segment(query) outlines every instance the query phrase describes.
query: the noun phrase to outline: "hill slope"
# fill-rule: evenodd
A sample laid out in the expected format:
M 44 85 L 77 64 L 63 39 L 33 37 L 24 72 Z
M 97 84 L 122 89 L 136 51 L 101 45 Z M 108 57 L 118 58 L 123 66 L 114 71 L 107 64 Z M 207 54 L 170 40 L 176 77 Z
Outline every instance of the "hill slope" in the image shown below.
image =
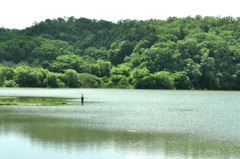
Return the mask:
M 11 30 L 0 27 L 0 62 L 3 64 L 0 68 L 0 86 L 10 86 L 53 87 L 94 87 L 143 88 L 172 89 L 221 89 L 240 90 L 240 18 L 224 17 L 225 18 L 209 17 L 202 17 L 199 15 L 193 18 L 189 17 L 183 18 L 169 17 L 166 21 L 158 20 L 137 21 L 135 20 L 121 20 L 117 23 L 100 20 L 100 21 L 83 18 L 78 19 L 71 17 L 65 19 L 61 18 L 51 20 L 48 19 L 23 30 Z

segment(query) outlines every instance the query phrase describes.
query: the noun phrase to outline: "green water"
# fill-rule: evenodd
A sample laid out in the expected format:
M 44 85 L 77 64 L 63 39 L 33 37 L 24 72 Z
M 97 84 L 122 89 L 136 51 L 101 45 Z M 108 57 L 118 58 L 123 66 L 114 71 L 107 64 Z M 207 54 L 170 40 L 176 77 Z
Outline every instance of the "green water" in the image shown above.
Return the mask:
M 0 157 L 6 159 L 17 159 L 22 158 L 26 159 L 79 158 L 131 158 L 135 159 L 146 158 L 240 158 L 240 92 L 235 91 L 179 91 L 157 90 L 138 90 L 104 89 L 60 89 L 0 88 L 0 96 L 48 97 L 75 98 L 70 101 L 80 101 L 81 95 L 84 92 L 86 102 L 84 105 L 72 104 L 57 106 L 0 106 Z

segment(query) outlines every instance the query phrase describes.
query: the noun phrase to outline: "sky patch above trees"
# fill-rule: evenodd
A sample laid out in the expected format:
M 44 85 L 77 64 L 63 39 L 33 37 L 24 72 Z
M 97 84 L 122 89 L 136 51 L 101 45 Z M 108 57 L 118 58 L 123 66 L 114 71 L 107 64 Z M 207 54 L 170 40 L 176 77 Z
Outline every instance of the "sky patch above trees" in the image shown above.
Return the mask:
M 199 1 L 187 0 L 169 0 L 167 1 L 151 0 L 146 1 L 142 0 L 98 0 L 67 0 L 69 1 L 61 0 L 43 0 L 39 1 L 25 0 L 7 0 L 1 1 L 0 18 L 0 27 L 14 29 L 12 28 L 21 29 L 32 26 L 33 23 L 38 22 L 38 23 L 47 19 L 54 19 L 60 17 L 69 17 L 73 16 L 77 18 L 83 17 L 91 19 L 104 20 L 116 22 L 122 19 L 140 20 L 159 19 L 165 20 L 171 16 L 175 16 L 180 18 L 190 16 L 195 17 L 196 15 L 209 16 L 218 16 L 223 17 L 228 16 L 239 17 L 239 1 L 237 0 L 220 1 L 214 0 L 203 0 Z

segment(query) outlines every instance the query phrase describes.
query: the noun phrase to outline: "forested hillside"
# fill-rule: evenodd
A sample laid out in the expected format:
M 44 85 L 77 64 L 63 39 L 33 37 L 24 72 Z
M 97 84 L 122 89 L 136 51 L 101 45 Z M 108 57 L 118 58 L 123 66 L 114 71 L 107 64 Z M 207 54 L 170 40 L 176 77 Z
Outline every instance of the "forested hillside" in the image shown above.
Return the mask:
M 23 30 L 12 30 L 5 28 L 0 28 L 0 86 L 13 87 L 72 87 L 115 88 L 172 89 L 205 89 L 240 90 L 240 18 L 226 17 L 221 18 L 217 17 L 202 17 L 198 15 L 195 17 L 188 17 L 184 18 L 170 17 L 166 20 L 149 20 L 145 21 L 127 20 L 121 20 L 116 23 L 102 20 L 94 20 L 83 18 L 77 19 L 73 17 L 53 19 L 53 20 L 48 19 Z

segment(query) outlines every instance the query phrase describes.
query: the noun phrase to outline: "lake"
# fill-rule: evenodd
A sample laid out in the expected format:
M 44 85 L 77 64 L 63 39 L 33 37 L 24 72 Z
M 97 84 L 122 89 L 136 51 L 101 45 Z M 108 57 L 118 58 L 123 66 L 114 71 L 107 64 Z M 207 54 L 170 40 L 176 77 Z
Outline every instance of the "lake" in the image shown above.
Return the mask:
M 56 97 L 71 98 L 70 101 L 79 101 L 83 92 L 85 97 L 85 101 L 84 105 L 74 103 L 65 105 L 55 106 L 24 106 L 20 105 L 8 106 L 0 106 L 0 157 L 6 159 L 17 159 L 21 158 L 28 159 L 66 159 L 84 158 L 91 159 L 103 159 L 110 158 L 123 159 L 168 158 L 240 158 L 240 91 L 191 91 L 169 90 L 97 89 L 62 89 L 28 88 L 0 88 L 0 96 L 27 97 Z

